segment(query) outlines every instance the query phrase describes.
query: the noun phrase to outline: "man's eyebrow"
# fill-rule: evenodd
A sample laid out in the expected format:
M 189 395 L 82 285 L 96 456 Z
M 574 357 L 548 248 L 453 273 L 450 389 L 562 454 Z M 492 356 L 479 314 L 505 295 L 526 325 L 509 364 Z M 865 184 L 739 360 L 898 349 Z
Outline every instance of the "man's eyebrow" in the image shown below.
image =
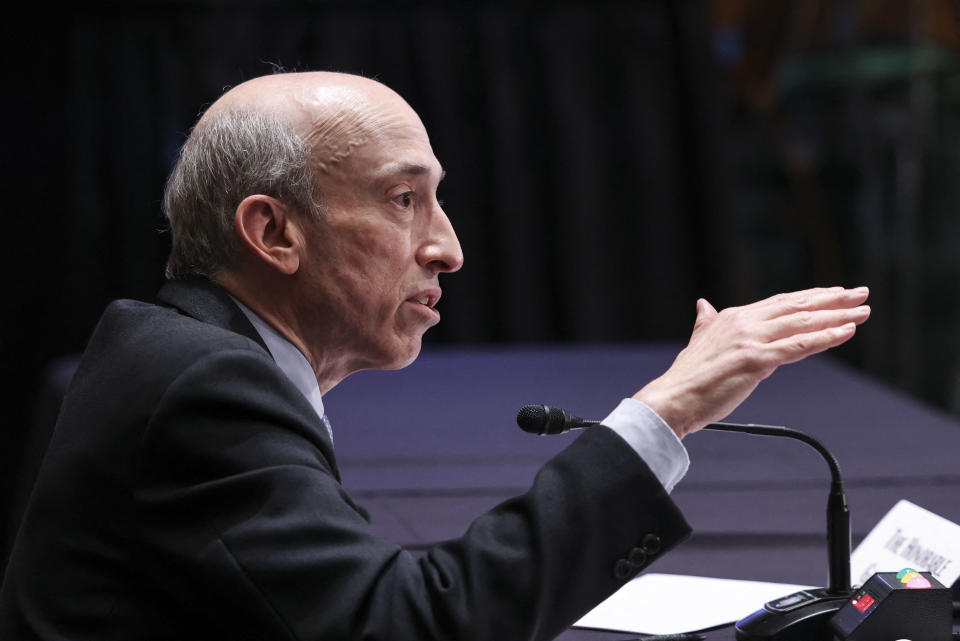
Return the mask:
M 415 163 L 389 163 L 379 172 L 383 179 L 397 175 L 407 175 L 416 176 L 430 173 L 431 169 L 429 166 Z M 446 175 L 446 170 L 441 170 L 439 181 L 442 181 Z

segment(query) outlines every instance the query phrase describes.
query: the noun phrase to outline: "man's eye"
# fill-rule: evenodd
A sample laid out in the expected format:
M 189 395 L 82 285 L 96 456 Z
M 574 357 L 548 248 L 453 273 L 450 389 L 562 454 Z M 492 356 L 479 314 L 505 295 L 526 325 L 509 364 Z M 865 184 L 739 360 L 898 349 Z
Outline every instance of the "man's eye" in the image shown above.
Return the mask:
M 402 193 L 394 198 L 394 202 L 403 208 L 407 208 L 412 205 L 413 193 L 412 191 Z

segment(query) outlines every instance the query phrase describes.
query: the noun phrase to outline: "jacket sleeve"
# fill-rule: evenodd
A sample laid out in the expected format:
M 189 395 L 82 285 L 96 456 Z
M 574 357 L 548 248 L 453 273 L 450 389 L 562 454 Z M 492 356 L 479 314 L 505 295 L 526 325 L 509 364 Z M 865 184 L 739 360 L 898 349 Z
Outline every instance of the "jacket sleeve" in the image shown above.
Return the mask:
M 496 640 L 551 639 L 690 532 L 686 522 L 644 463 L 619 436 L 601 425 L 590 429 L 540 470 L 530 490 L 477 517 L 463 537 L 439 544 L 419 559 L 374 533 L 337 479 L 328 440 L 313 410 L 266 356 L 238 350 L 212 354 L 193 364 L 168 387 L 145 430 L 139 454 L 140 479 L 134 491 L 145 569 L 171 588 L 183 609 L 202 607 L 211 624 L 238 638 L 317 640 Z

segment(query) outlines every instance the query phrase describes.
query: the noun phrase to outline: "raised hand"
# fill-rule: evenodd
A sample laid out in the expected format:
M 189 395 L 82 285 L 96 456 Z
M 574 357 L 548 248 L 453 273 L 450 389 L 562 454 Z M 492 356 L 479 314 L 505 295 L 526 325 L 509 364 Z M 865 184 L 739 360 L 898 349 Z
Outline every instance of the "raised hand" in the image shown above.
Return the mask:
M 767 377 L 780 365 L 794 362 L 847 341 L 854 335 L 857 326 L 869 318 L 870 308 L 863 304 L 870 293 L 866 287 L 851 289 L 836 287 L 813 289 L 777 295 L 750 305 L 725 309 L 718 313 L 704 298 L 697 301 L 697 318 L 690 341 L 666 372 L 637 392 L 633 397 L 644 402 L 660 415 L 681 438 L 727 416 Z

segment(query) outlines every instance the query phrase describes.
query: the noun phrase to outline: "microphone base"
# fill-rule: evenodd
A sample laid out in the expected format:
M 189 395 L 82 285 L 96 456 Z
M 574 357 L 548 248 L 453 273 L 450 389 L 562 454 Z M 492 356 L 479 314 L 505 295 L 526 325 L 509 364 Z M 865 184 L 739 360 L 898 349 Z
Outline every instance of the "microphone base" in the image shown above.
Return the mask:
M 766 603 L 762 608 L 738 621 L 735 627 L 735 636 L 738 641 L 813 641 L 832 638 L 832 632 L 829 626 L 830 619 L 849 599 L 852 592 L 838 593 L 829 593 L 824 587 L 798 592 Z

